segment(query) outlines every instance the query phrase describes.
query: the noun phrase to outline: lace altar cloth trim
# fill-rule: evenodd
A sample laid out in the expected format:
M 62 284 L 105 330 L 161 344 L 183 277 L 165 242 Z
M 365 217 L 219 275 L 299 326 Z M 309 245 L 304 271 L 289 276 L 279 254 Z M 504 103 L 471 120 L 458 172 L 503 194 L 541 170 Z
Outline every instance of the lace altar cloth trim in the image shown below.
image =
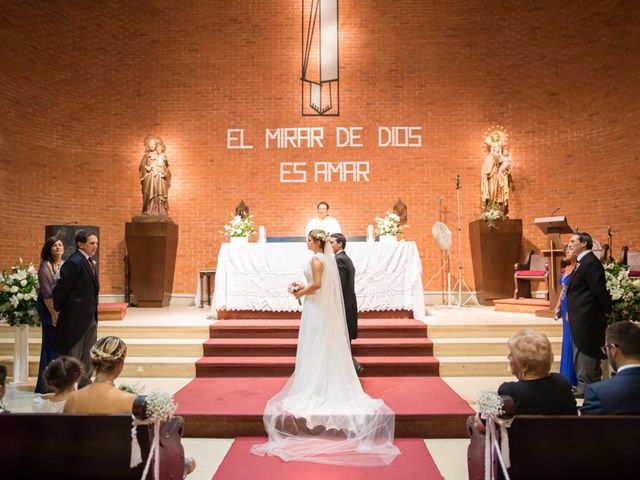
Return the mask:
M 294 297 L 286 291 L 288 286 L 294 280 L 304 281 L 303 266 L 312 256 L 305 243 L 270 244 L 252 243 L 246 244 L 226 243 L 221 246 L 218 258 L 215 291 L 216 309 L 235 311 L 241 310 L 254 311 L 292 312 L 301 310 Z M 418 250 L 414 242 L 382 243 L 352 242 L 347 245 L 346 251 L 353 261 L 356 271 L 355 285 L 359 311 L 385 311 L 412 310 L 416 319 L 424 320 L 425 316 L 422 280 L 422 268 Z

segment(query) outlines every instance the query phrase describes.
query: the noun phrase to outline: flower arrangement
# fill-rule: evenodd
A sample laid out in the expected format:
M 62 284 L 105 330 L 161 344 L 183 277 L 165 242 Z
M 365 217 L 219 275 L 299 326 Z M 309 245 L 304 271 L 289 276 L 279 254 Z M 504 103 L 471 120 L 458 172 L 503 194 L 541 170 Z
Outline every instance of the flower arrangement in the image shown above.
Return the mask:
M 12 267 L 12 272 L 3 271 L 0 275 L 0 319 L 4 319 L 12 326 L 26 325 L 33 326 L 40 326 L 40 321 L 36 306 L 36 302 L 38 294 L 38 281 L 37 272 L 32 263 L 25 269 L 21 258 L 20 265 Z
M 607 323 L 613 323 L 624 320 L 637 321 L 640 319 L 640 279 L 632 280 L 629 277 L 627 267 L 615 261 L 609 261 L 605 266 L 605 271 L 606 285 L 612 299 L 612 310 L 607 316 Z
M 125 384 L 127 383 L 122 383 L 118 385 L 118 389 L 125 392 L 134 394 L 138 395 L 142 393 L 143 392 L 145 387 L 141 385 L 139 381 L 135 384 L 133 385 Z
M 386 216 L 384 218 L 376 217 L 375 219 L 377 226 L 376 230 L 379 236 L 395 236 L 402 232 L 402 228 L 400 225 L 400 217 L 394 213 L 386 212 Z
M 490 391 L 484 391 L 480 393 L 477 402 L 478 412 L 486 417 L 498 416 L 504 413 L 503 407 L 503 403 L 502 399 L 496 392 Z
M 158 390 L 154 390 L 150 394 L 146 396 L 145 404 L 146 408 L 147 418 L 156 421 L 166 421 L 172 417 L 176 411 L 177 407 L 173 397 L 170 393 Z
M 491 203 L 489 203 L 486 208 L 482 213 L 479 218 L 487 223 L 491 227 L 495 227 L 495 222 L 503 220 L 507 218 L 507 217 L 502 210 L 496 207 Z
M 297 281 L 293 281 L 288 287 L 288 291 L 290 294 L 294 294 L 296 292 L 305 288 L 305 284 L 303 282 Z M 299 298 L 297 300 L 300 306 L 302 303 Z
M 252 216 L 248 216 L 244 217 L 239 215 L 235 215 L 231 220 L 229 224 L 224 226 L 224 235 L 231 237 L 248 237 L 255 234 L 255 231 L 252 219 Z

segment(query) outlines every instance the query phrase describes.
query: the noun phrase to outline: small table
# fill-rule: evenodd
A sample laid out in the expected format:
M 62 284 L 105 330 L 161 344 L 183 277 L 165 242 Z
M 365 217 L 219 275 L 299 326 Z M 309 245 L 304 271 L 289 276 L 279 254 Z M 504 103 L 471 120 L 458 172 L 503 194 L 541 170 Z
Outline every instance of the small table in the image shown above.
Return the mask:
M 215 279 L 216 269 L 214 268 L 207 268 L 199 270 L 200 296 L 199 307 L 202 308 L 205 304 L 211 307 L 212 285 L 212 279 Z

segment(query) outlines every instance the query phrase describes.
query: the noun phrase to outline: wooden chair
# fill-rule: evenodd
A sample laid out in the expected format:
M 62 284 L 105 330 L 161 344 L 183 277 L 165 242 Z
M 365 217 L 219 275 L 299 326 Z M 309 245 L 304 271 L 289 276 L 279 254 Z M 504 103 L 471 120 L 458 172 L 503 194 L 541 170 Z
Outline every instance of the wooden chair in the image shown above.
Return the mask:
M 524 263 L 516 263 L 514 266 L 514 283 L 515 287 L 514 294 L 516 300 L 521 292 L 523 298 L 531 298 L 531 281 L 544 281 L 547 288 L 546 300 L 549 296 L 548 279 L 548 264 L 544 256 L 535 254 L 532 249 Z
M 630 251 L 628 246 L 623 246 L 620 262 L 621 263 L 628 266 L 628 272 L 630 278 L 640 278 L 640 252 Z
M 604 264 L 608 259 L 609 249 L 609 244 L 602 244 L 597 240 L 593 239 L 592 251 L 597 258 Z

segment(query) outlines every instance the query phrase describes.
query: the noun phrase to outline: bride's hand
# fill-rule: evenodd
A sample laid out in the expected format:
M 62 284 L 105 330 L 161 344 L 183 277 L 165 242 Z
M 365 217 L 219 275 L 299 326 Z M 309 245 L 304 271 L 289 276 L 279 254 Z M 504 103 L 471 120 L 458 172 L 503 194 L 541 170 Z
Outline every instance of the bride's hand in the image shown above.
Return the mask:
M 302 294 L 302 290 L 299 290 L 293 293 L 294 297 L 299 300 L 302 296 L 305 296 Z

